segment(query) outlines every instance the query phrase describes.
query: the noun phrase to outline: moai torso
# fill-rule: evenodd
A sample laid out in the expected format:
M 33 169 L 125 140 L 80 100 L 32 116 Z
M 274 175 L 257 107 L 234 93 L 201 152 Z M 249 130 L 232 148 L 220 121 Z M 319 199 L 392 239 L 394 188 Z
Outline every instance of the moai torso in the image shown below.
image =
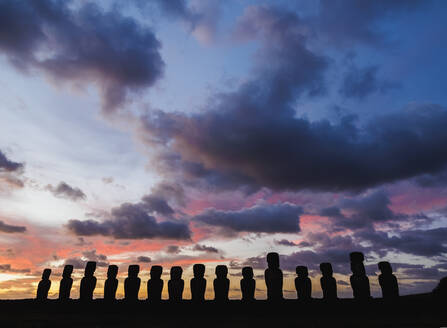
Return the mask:
M 206 279 L 202 278 L 192 278 L 190 284 L 192 300 L 195 301 L 204 301 L 205 297 L 206 285 Z
M 116 298 L 116 293 L 118 285 L 118 279 L 114 278 L 107 278 L 104 285 L 104 299 L 107 300 L 115 300 Z
M 372 298 L 371 297 L 369 279 L 366 275 L 362 275 L 353 274 L 350 278 L 351 288 L 352 286 L 353 294 L 354 298 L 359 300 Z
M 282 271 L 278 268 L 269 268 L 265 270 L 265 281 L 267 288 L 267 298 L 270 300 L 282 300 L 283 298 L 283 275 Z
M 298 277 L 295 280 L 295 286 L 297 293 L 297 298 L 301 300 L 309 300 L 311 297 L 311 282 L 310 278 L 306 277 L 302 278 Z
M 323 299 L 330 300 L 337 299 L 337 289 L 336 282 L 335 278 L 331 276 L 327 277 L 324 276 L 320 278 L 320 282 L 323 293 Z
M 183 292 L 184 288 L 184 280 L 182 279 L 174 280 L 170 279 L 168 283 L 168 287 L 169 299 L 171 301 L 181 301 L 182 299 Z
M 125 287 L 125 299 L 129 301 L 134 301 L 138 300 L 138 295 L 140 287 L 141 281 L 141 279 L 137 277 L 129 277 L 125 279 L 124 289 Z

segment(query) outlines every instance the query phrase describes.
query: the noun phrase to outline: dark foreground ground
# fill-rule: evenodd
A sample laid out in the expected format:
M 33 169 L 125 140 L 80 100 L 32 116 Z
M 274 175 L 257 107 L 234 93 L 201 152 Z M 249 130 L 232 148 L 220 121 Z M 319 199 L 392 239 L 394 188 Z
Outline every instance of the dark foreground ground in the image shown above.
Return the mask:
M 133 304 L 128 304 L 121 301 L 111 304 L 105 303 L 101 300 L 96 300 L 86 305 L 74 300 L 64 304 L 54 301 L 41 304 L 31 300 L 0 301 L 0 327 L 165 327 L 180 328 L 223 327 L 234 328 L 269 327 L 273 328 L 292 327 L 447 327 L 447 302 L 435 302 L 429 294 L 403 297 L 393 302 L 385 302 L 381 299 L 374 299 L 366 303 L 359 303 L 349 299 L 343 299 L 333 303 L 327 303 L 316 298 L 309 303 L 303 303 L 293 300 L 286 300 L 278 304 L 272 304 L 265 301 L 256 301 L 250 304 L 233 301 L 223 304 L 207 301 L 202 304 L 192 304 L 189 300 L 177 305 L 166 302 L 155 305 L 143 301 Z

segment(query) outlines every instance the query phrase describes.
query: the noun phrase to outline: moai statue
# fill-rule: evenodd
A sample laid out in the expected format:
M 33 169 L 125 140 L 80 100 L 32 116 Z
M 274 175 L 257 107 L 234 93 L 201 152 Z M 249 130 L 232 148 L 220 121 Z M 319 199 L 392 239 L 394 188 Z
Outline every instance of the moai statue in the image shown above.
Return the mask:
M 366 300 L 371 298 L 369 279 L 366 275 L 365 268 L 363 263 L 364 259 L 364 255 L 360 252 L 354 252 L 350 254 L 351 268 L 352 274 L 350 278 L 350 281 L 353 292 L 354 299 L 361 300 Z
M 393 273 L 391 265 L 389 262 L 384 261 L 378 263 L 378 267 L 382 273 L 379 276 L 379 283 L 381 287 L 382 291 L 382 297 L 385 299 L 391 299 L 399 297 L 399 292 L 397 278 Z
M 320 266 L 320 270 L 322 274 L 322 276 L 320 279 L 321 288 L 323 292 L 323 299 L 328 300 L 333 300 L 337 299 L 337 287 L 335 278 L 333 276 L 333 271 L 331 263 L 321 263 Z
M 116 293 L 118 285 L 118 279 L 116 278 L 118 273 L 118 266 L 116 265 L 109 265 L 107 273 L 107 278 L 104 285 L 104 300 L 109 301 L 114 301 L 116 298 Z
M 277 301 L 283 299 L 283 274 L 280 268 L 279 261 L 279 257 L 278 253 L 267 253 L 267 259 L 268 267 L 265 271 L 265 281 L 267 288 L 267 297 L 269 301 Z
M 73 282 L 73 280 L 71 277 L 71 275 L 73 271 L 73 265 L 65 265 L 62 276 L 63 277 L 60 282 L 59 295 L 59 300 L 67 300 L 70 298 L 70 294 Z
M 182 296 L 184 288 L 184 280 L 182 279 L 182 275 L 183 269 L 179 266 L 172 266 L 170 272 L 170 279 L 168 283 L 168 286 L 169 300 L 173 302 L 178 302 L 182 300 Z
M 137 301 L 141 282 L 141 280 L 138 276 L 140 269 L 139 265 L 129 265 L 128 270 L 128 276 L 125 280 L 124 284 L 125 298 L 126 301 Z
M 204 278 L 205 270 L 205 265 L 201 264 L 194 264 L 193 269 L 194 278 L 191 279 L 190 283 L 190 287 L 191 291 L 192 301 L 197 302 L 203 302 L 205 299 L 206 283 L 206 279 Z
M 296 272 L 298 276 L 295 280 L 295 286 L 297 293 L 297 298 L 304 301 L 307 301 L 311 299 L 311 289 L 312 287 L 310 278 L 308 276 L 308 268 L 305 266 L 297 266 L 296 268 Z
M 442 278 L 441 277 L 440 281 L 437 286 L 433 289 L 432 294 L 435 300 L 439 305 L 444 306 L 445 302 L 445 301 L 447 298 L 447 276 Z
M 228 271 L 228 269 L 226 265 L 218 265 L 215 269 L 216 279 L 214 279 L 213 284 L 215 296 L 215 301 L 223 301 L 221 302 L 228 301 L 228 299 L 230 281 L 227 277 Z
M 80 300 L 83 301 L 91 301 L 93 298 L 93 293 L 96 286 L 97 279 L 94 275 L 96 268 L 96 262 L 92 261 L 90 261 L 86 263 L 85 271 L 84 272 L 84 276 L 81 281 L 80 288 Z
M 163 272 L 162 266 L 156 265 L 155 265 L 151 267 L 150 274 L 150 278 L 147 283 L 147 290 L 148 300 L 152 302 L 160 302 L 161 300 L 164 283 L 162 279 L 161 280 L 162 270 Z
M 49 278 L 51 274 L 51 269 L 45 268 L 42 274 L 42 278 L 38 285 L 37 291 L 36 298 L 39 301 L 43 301 L 47 300 L 48 296 L 48 293 L 51 286 L 51 282 Z
M 243 278 L 241 279 L 240 284 L 242 295 L 242 301 L 251 301 L 255 300 L 254 295 L 255 294 L 256 282 L 253 278 L 253 276 L 254 276 L 252 267 L 243 267 L 242 270 L 242 274 Z

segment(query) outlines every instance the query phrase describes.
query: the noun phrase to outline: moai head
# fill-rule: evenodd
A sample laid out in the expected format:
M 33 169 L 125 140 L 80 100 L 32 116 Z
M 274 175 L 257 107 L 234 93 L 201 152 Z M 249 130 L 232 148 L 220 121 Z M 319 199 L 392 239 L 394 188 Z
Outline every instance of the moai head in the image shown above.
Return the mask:
M 267 254 L 267 258 L 268 268 L 273 269 L 279 269 L 280 265 L 279 264 L 279 257 L 278 253 L 273 252 Z
M 333 271 L 331 263 L 325 262 L 320 264 L 320 271 L 321 271 L 323 276 L 331 277 L 333 275 Z
M 382 274 L 387 275 L 392 274 L 393 271 L 390 263 L 386 261 L 383 261 L 378 263 L 378 267 Z
M 138 276 L 140 269 L 139 265 L 129 265 L 128 270 L 128 277 L 133 278 L 139 277 Z
M 362 262 L 364 261 L 364 257 L 363 253 L 359 252 L 353 252 L 349 254 L 350 258 L 350 261 L 353 262 Z
M 153 265 L 151 268 L 150 273 L 151 279 L 160 279 L 160 278 L 162 274 L 162 266 L 157 265 Z
M 351 270 L 354 275 L 365 275 L 365 268 L 363 263 L 361 262 L 351 262 Z
M 84 276 L 88 277 L 92 277 L 93 276 L 96 269 L 96 262 L 92 261 L 88 261 L 86 264 L 85 270 L 84 272 Z
M 118 266 L 116 265 L 109 265 L 107 273 L 107 277 L 111 279 L 116 279 L 118 271 Z
M 252 267 L 250 267 L 246 266 L 248 267 L 243 267 L 242 270 L 242 275 L 244 279 L 253 279 L 254 274 L 253 271 Z
M 228 270 L 227 266 L 225 265 L 217 265 L 215 269 L 215 273 L 218 279 L 223 279 L 227 278 Z
M 64 266 L 63 275 L 62 273 L 63 278 L 71 278 L 71 275 L 73 271 L 73 265 L 66 265 Z
M 50 274 L 51 276 L 51 269 L 47 268 L 43 270 L 42 276 L 42 280 L 49 280 Z
M 194 278 L 203 278 L 205 273 L 205 265 L 203 264 L 194 264 L 193 266 L 193 270 Z
M 296 268 L 296 272 L 299 277 L 302 278 L 308 277 L 308 268 L 305 266 L 297 266 Z
M 171 280 L 179 280 L 181 279 L 183 270 L 182 269 L 180 266 L 173 266 L 172 268 L 171 266 L 170 274 Z

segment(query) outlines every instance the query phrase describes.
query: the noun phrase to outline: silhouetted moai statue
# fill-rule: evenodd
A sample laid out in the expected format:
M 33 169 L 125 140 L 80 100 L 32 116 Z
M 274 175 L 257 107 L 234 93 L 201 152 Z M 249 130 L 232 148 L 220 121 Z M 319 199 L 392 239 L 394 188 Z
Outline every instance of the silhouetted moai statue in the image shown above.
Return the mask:
M 170 272 L 170 279 L 168 282 L 168 286 L 169 300 L 175 302 L 181 301 L 184 288 L 184 281 L 182 278 L 181 280 L 182 276 L 183 269 L 179 266 L 172 266 Z
M 93 298 L 93 293 L 96 286 L 97 279 L 94 275 L 94 273 L 96 269 L 96 262 L 92 261 L 90 261 L 86 263 L 85 271 L 84 272 L 84 276 L 81 281 L 80 288 L 80 300 L 85 301 L 91 301 Z
M 366 300 L 371 298 L 369 279 L 366 275 L 365 268 L 363 263 L 364 259 L 363 253 L 359 252 L 352 252 L 350 254 L 351 268 L 352 274 L 350 278 L 350 281 L 353 292 L 354 299 L 361 300 Z
M 111 301 L 115 300 L 116 298 L 116 294 L 118 283 L 118 279 L 116 278 L 118 273 L 118 266 L 114 265 L 109 265 L 107 273 L 107 278 L 104 285 L 104 300 Z
M 129 265 L 128 270 L 128 276 L 125 280 L 124 284 L 125 298 L 126 301 L 137 301 L 141 282 L 141 280 L 138 276 L 140 268 L 139 265 Z
M 36 297 L 37 300 L 42 301 L 47 300 L 48 296 L 48 293 L 51 286 L 51 282 L 49 278 L 51 274 L 51 269 L 45 268 L 47 269 L 44 269 L 42 274 L 42 278 L 38 285 Z
M 147 290 L 148 300 L 152 302 L 160 302 L 161 300 L 162 292 L 164 284 L 163 280 L 161 279 L 162 271 L 163 271 L 162 266 L 156 265 L 155 265 L 151 267 L 150 276 L 152 278 L 150 278 L 147 283 Z
M 267 288 L 267 297 L 269 301 L 277 301 L 283 299 L 283 274 L 280 268 L 279 261 L 279 257 L 278 253 L 267 253 L 267 259 L 268 267 L 265 271 L 265 281 Z
M 228 271 L 228 269 L 226 265 L 218 265 L 215 269 L 216 279 L 214 279 L 213 284 L 215 296 L 215 301 L 228 301 L 228 298 L 230 281 L 227 277 Z
M 378 267 L 381 272 L 378 279 L 382 290 L 382 297 L 385 299 L 390 299 L 399 297 L 399 292 L 397 278 L 393 273 L 391 265 L 389 262 L 384 261 L 378 263 Z
M 59 300 L 67 300 L 70 298 L 70 294 L 73 282 L 73 280 L 71 277 L 71 275 L 73 271 L 73 265 L 65 265 L 63 272 L 63 277 L 60 282 L 59 295 Z
M 253 279 L 253 275 L 254 276 L 252 267 L 243 267 L 242 270 L 242 274 L 243 278 L 241 279 L 240 284 L 242 295 L 242 301 L 252 301 L 255 299 L 254 297 L 256 285 L 256 281 Z
M 335 278 L 333 276 L 333 271 L 331 263 L 321 263 L 320 266 L 320 270 L 322 273 L 322 277 L 320 278 L 320 282 L 323 293 L 323 299 L 328 300 L 333 300 L 337 299 L 337 287 Z
M 297 266 L 296 268 L 296 272 L 298 276 L 295 280 L 295 286 L 297 293 L 297 298 L 304 301 L 307 301 L 311 299 L 311 289 L 312 287 L 310 278 L 308 276 L 308 268 L 305 266 Z
M 204 278 L 205 270 L 205 265 L 201 264 L 194 264 L 193 269 L 194 278 L 191 279 L 190 283 L 190 287 L 191 291 L 192 301 L 197 302 L 203 302 L 205 299 L 206 283 L 206 279 Z
M 442 278 L 441 277 L 440 281 L 436 287 L 436 288 L 433 289 L 432 294 L 436 301 L 439 302 L 440 305 L 444 306 L 445 302 L 446 299 L 447 301 L 447 276 Z

